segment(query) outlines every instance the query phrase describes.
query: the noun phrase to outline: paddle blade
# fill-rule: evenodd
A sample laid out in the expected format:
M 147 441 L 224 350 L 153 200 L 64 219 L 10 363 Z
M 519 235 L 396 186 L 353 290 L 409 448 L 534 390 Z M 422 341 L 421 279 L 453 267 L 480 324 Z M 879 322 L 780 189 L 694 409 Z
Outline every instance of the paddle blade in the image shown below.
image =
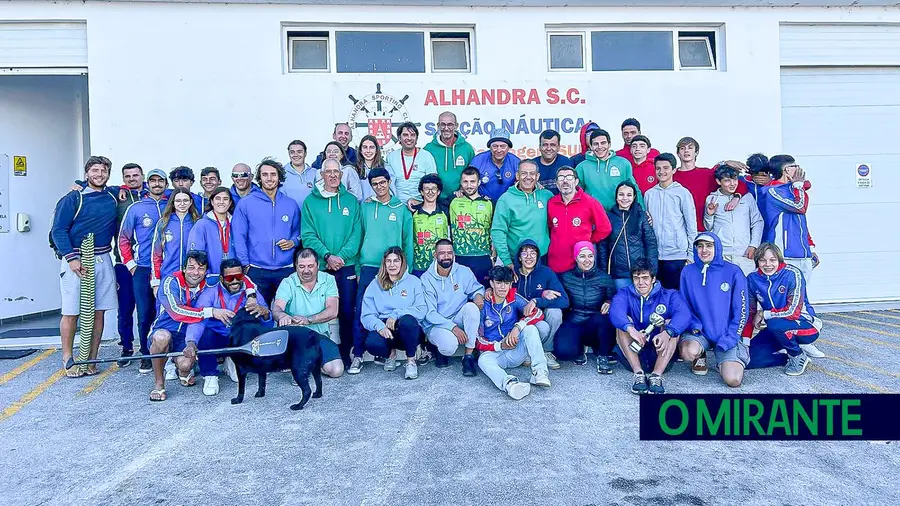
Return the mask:
M 280 355 L 286 353 L 289 335 L 286 330 L 274 330 L 261 335 L 252 341 L 240 347 L 240 351 L 255 356 L 263 357 Z
M 74 358 L 72 357 L 70 357 L 67 361 L 65 365 L 65 369 L 67 370 L 72 368 L 75 364 Z

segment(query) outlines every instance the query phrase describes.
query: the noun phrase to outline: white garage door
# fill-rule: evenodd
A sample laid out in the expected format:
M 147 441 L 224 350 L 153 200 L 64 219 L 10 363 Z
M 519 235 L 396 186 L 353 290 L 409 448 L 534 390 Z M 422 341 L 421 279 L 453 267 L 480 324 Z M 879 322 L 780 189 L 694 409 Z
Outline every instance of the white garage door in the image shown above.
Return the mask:
M 806 170 L 813 185 L 808 220 L 822 263 L 816 270 L 811 284 L 810 297 L 814 302 L 870 301 L 900 299 L 900 153 L 900 67 L 793 68 L 783 67 L 781 75 L 783 143 L 785 152 L 793 155 Z M 871 167 L 873 188 L 856 188 L 856 167 L 863 162 Z

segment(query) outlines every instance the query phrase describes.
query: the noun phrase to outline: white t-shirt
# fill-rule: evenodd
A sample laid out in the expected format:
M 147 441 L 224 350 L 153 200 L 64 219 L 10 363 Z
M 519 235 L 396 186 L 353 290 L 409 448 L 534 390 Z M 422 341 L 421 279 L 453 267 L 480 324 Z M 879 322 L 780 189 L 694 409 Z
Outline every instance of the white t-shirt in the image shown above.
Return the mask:
M 436 163 L 432 155 L 423 149 L 416 148 L 415 156 L 402 156 L 402 149 L 393 150 L 387 157 L 385 165 L 392 178 L 391 184 L 394 189 L 398 198 L 404 203 L 411 199 L 422 200 L 418 188 L 419 182 L 424 175 L 428 174 L 437 173 Z M 407 173 L 409 177 L 404 174 L 404 160 Z

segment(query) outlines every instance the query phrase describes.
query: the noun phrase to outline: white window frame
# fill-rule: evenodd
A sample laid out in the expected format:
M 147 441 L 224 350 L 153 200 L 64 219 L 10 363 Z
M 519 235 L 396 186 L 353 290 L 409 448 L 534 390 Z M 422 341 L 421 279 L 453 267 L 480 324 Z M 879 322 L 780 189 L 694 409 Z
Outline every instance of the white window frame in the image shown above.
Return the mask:
M 684 71 L 713 70 L 717 70 L 717 62 L 712 49 L 712 45 L 708 37 L 691 35 L 692 36 L 677 36 L 676 38 L 675 49 L 676 59 L 679 69 Z M 680 58 L 680 51 L 679 42 L 681 41 L 703 41 L 705 44 L 711 65 L 704 67 L 685 67 L 681 65 Z M 717 43 L 718 45 L 718 37 L 715 37 Z M 699 31 L 711 31 L 709 30 L 696 30 Z
M 289 73 L 331 73 L 332 52 L 331 50 L 333 38 L 330 36 L 288 36 L 287 49 L 288 56 L 287 63 L 287 69 Z M 326 45 L 326 68 L 322 69 L 294 69 L 292 65 L 293 63 L 293 42 L 298 40 L 307 41 L 324 41 Z
M 582 72 L 587 70 L 588 50 L 586 40 L 587 39 L 585 31 L 570 31 L 548 30 L 546 35 L 547 53 L 547 68 L 549 72 Z M 578 36 L 581 38 L 582 46 L 582 64 L 580 68 L 552 68 L 551 36 Z
M 470 45 L 471 33 L 469 38 L 459 37 L 440 37 L 436 38 L 432 37 L 431 33 L 427 33 L 429 40 L 427 52 L 425 53 L 430 55 L 431 67 L 431 73 L 471 73 L 472 64 L 471 43 Z M 435 69 L 434 67 L 433 44 L 436 42 L 464 42 L 466 53 L 466 69 Z M 443 33 L 445 32 L 440 32 L 434 31 L 437 33 Z
M 337 74 L 353 76 L 367 76 L 375 73 L 350 73 L 337 71 L 337 60 L 336 33 L 344 31 L 376 32 L 423 33 L 424 54 L 425 66 L 424 74 L 440 74 L 448 73 L 467 74 L 474 74 L 475 62 L 474 46 L 475 34 L 474 26 L 456 25 L 415 25 L 389 24 L 379 25 L 350 23 L 346 24 L 286 23 L 282 24 L 282 47 L 288 49 L 283 51 L 283 62 L 285 73 L 294 74 L 323 73 Z M 304 69 L 292 70 L 291 66 L 292 40 L 300 38 L 309 39 L 314 37 L 299 37 L 288 34 L 292 32 L 327 32 L 328 46 L 328 70 L 308 70 Z M 468 70 L 434 70 L 433 65 L 433 59 L 432 40 L 466 40 L 462 37 L 441 39 L 441 38 L 432 39 L 432 33 L 464 33 L 468 34 L 467 48 L 468 52 Z M 390 73 L 400 75 L 414 76 L 423 74 L 418 72 Z
M 619 24 L 611 25 L 607 24 L 585 25 L 545 25 L 546 37 L 546 67 L 549 72 L 570 72 L 577 73 L 610 72 L 642 72 L 719 71 L 724 69 L 722 45 L 724 38 L 724 23 L 688 25 L 678 24 Z M 671 32 L 673 40 L 673 70 L 625 70 L 593 71 L 592 66 L 592 45 L 590 39 L 591 31 L 620 31 L 635 32 L 639 31 L 658 32 Z M 706 38 L 697 36 L 678 37 L 680 32 L 713 32 L 716 46 L 715 56 L 710 55 L 713 66 L 708 68 L 692 67 L 681 68 L 678 42 L 681 38 Z M 581 69 L 551 69 L 550 64 L 550 35 L 582 35 L 583 45 L 583 65 Z M 712 46 L 707 44 L 708 50 L 712 53 Z

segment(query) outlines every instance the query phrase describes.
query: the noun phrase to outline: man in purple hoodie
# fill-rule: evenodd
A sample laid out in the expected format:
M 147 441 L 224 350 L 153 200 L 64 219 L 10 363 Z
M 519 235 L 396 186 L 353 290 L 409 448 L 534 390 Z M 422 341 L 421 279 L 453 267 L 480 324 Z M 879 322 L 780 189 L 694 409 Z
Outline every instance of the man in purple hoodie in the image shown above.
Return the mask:
M 691 369 L 694 374 L 703 375 L 707 374 L 706 351 L 715 349 L 719 371 L 725 383 L 731 387 L 741 386 L 744 369 L 750 362 L 749 339 L 740 337 L 747 320 L 749 311 L 747 282 L 740 267 L 724 260 L 722 244 L 718 236 L 711 232 L 705 232 L 700 234 L 694 242 L 694 262 L 682 269 L 680 290 L 692 313 L 692 321 L 687 332 L 682 335 L 679 347 L 681 357 L 692 364 Z

